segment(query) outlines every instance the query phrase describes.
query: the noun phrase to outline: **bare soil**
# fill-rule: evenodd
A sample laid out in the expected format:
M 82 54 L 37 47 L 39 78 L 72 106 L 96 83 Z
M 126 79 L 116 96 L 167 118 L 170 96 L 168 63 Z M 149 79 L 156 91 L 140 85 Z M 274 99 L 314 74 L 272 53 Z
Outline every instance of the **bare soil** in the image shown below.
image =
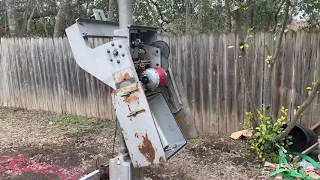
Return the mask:
M 106 164 L 112 155 L 117 153 L 117 143 L 115 146 L 115 152 L 113 153 L 114 133 L 115 126 L 113 122 L 90 118 L 61 115 L 40 111 L 31 111 L 22 109 L 8 108 L 0 107 L 0 156 L 9 156 L 16 157 L 21 154 L 33 161 L 38 162 L 58 165 L 64 168 L 81 170 L 85 173 L 89 173 L 101 165 Z M 207 135 L 189 141 L 187 146 L 175 156 L 166 163 L 161 165 L 145 168 L 145 176 L 153 180 L 205 180 L 228 179 L 232 180 L 263 179 L 267 179 L 267 175 L 264 175 L 262 171 L 262 164 L 250 150 L 245 140 L 235 141 L 226 136 L 219 135 L 211 136 Z M 33 180 L 54 180 L 59 178 L 53 176 L 35 172 L 23 173 L 19 175 L 12 172 L 4 171 L 0 171 L 0 179 L 9 180 L 13 179 L 24 180 L 32 179 Z

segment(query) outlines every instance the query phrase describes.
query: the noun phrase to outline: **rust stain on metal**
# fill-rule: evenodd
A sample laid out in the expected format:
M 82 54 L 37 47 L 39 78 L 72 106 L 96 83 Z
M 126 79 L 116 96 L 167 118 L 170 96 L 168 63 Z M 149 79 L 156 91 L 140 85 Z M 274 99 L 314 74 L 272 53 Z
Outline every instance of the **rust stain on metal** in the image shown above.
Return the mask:
M 157 151 L 155 147 L 153 147 L 152 143 L 148 137 L 148 136 L 147 132 L 143 137 L 143 141 L 141 145 L 139 145 L 139 149 L 140 153 L 147 159 L 148 163 L 149 161 L 152 165 L 154 162 L 156 152 Z
M 128 103 L 128 107 L 130 114 L 132 111 L 129 104 Z M 128 118 L 131 120 L 129 121 L 132 121 L 132 117 Z
M 139 138 L 139 134 L 137 132 L 134 134 L 136 138 Z
M 164 162 L 164 157 L 162 155 L 159 159 L 159 162 L 162 163 Z
M 137 168 L 141 167 L 141 164 L 136 161 L 135 162 L 134 167 Z
M 126 87 L 122 90 L 120 90 L 124 93 L 130 93 L 139 92 L 139 87 L 135 86 L 129 86 L 131 87 Z
M 125 97 L 123 101 L 128 104 L 130 104 L 136 101 L 139 103 L 139 97 L 136 95 L 130 95 L 129 97 Z
M 121 73 L 119 74 L 118 78 L 118 82 L 120 82 L 130 79 L 132 76 L 127 72 L 123 73 L 125 74 Z

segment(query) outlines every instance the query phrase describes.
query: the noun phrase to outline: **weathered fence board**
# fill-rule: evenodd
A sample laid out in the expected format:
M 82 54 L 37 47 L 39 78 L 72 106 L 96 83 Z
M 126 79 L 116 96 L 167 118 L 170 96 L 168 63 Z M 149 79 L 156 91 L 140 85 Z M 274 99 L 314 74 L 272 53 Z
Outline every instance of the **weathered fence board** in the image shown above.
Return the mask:
M 48 38 L 39 39 L 31 38 L 1 39 L 0 50 L 0 105 L 7 106 L 52 111 L 63 113 L 109 119 L 115 119 L 110 94 L 112 90 L 103 83 L 90 75 L 77 66 L 66 38 Z M 245 86 L 241 80 L 239 68 L 241 64 L 238 57 L 239 40 L 235 34 L 213 34 L 205 35 L 168 36 L 160 38 L 169 43 L 171 51 L 170 64 L 174 72 L 179 75 L 187 96 L 190 108 L 195 118 L 197 128 L 200 133 L 220 133 L 227 134 L 240 129 L 246 117 L 245 113 L 248 107 Z M 266 56 L 275 53 L 275 43 L 273 34 L 263 33 L 257 33 L 254 38 L 250 39 L 248 57 L 251 62 L 249 66 L 250 80 L 255 103 L 259 106 L 265 105 L 269 107 L 270 113 L 279 116 L 281 106 L 289 108 L 289 121 L 294 111 L 308 96 L 307 87 L 311 87 L 320 71 L 320 35 L 301 32 L 285 34 L 278 60 L 272 73 L 265 62 Z M 320 95 L 318 94 L 311 106 L 303 114 L 299 122 L 307 127 L 319 122 L 320 108 Z M 90 43 L 93 48 L 108 41 L 103 39 L 90 39 Z M 231 44 L 235 48 L 228 48 Z

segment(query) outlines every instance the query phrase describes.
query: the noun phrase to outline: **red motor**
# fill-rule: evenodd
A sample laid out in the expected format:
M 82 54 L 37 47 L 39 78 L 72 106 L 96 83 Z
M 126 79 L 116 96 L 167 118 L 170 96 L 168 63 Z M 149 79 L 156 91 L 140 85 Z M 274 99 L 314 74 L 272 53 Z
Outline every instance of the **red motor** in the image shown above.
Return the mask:
M 141 80 L 142 82 L 148 90 L 152 91 L 156 89 L 156 88 L 160 88 L 165 86 L 167 81 L 167 74 L 162 68 L 158 67 L 156 68 L 149 68 L 144 71 L 143 76 Z

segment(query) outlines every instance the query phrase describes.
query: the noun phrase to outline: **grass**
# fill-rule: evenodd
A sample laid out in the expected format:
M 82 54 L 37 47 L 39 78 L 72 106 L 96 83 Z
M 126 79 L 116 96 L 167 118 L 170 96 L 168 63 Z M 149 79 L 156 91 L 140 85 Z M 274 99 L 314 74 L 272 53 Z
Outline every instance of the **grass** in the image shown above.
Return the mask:
M 80 132 L 91 130 L 98 130 L 107 129 L 111 129 L 112 127 L 113 126 L 111 121 L 100 121 L 96 119 L 92 118 L 88 118 L 79 116 L 65 115 L 55 115 L 57 116 L 53 116 L 50 120 L 53 124 L 53 125 L 58 127 L 61 129 L 75 133 Z

